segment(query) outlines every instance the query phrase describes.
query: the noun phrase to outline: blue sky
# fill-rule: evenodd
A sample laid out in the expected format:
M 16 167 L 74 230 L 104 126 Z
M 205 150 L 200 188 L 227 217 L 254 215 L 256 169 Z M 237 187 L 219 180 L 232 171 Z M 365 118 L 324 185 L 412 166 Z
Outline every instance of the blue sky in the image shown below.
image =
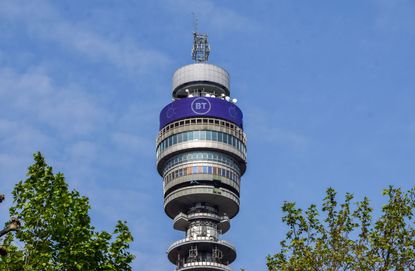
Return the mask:
M 415 2 L 411 0 L 358 0 L 338 1 L 320 0 L 216 1 L 161 0 L 145 1 L 4 1 L 0 5 L 0 189 L 9 197 L 15 183 L 24 178 L 27 167 L 32 163 L 32 152 L 41 151 L 56 171 L 64 172 L 71 187 L 76 189 L 91 199 L 93 221 L 99 230 L 111 230 L 118 219 L 127 220 L 136 240 L 131 248 L 137 257 L 133 270 L 157 271 L 174 269 L 164 254 L 170 243 L 182 237 L 182 233 L 173 230 L 171 221 L 162 210 L 162 181 L 155 171 L 155 139 L 158 127 L 158 115 L 163 106 L 171 101 L 171 77 L 176 68 L 191 63 L 192 27 L 192 12 L 198 13 L 200 32 L 208 32 L 212 50 L 209 62 L 226 68 L 231 73 L 231 91 L 243 111 L 248 142 L 248 170 L 243 179 L 241 197 L 241 211 L 231 224 L 231 231 L 222 237 L 238 247 L 238 259 L 233 265 L 234 270 L 244 267 L 249 271 L 265 270 L 265 255 L 278 251 L 278 244 L 287 230 L 282 223 L 280 207 L 284 200 L 296 201 L 301 207 L 320 202 L 327 187 L 332 186 L 342 195 L 348 191 L 360 199 L 365 195 L 372 199 L 372 206 L 380 208 L 383 202 L 381 190 L 391 184 L 407 189 L 414 185 L 415 169 Z M 6 208 L 0 208 L 0 217 L 6 217 Z

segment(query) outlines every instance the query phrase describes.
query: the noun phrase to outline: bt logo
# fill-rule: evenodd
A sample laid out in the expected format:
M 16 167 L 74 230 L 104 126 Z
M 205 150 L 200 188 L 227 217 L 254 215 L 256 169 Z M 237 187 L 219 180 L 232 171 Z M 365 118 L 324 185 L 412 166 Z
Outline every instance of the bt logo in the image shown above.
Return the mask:
M 203 115 L 209 113 L 211 109 L 211 105 L 208 99 L 203 97 L 199 97 L 199 98 L 194 99 L 191 104 L 191 108 L 194 113 L 198 115 Z

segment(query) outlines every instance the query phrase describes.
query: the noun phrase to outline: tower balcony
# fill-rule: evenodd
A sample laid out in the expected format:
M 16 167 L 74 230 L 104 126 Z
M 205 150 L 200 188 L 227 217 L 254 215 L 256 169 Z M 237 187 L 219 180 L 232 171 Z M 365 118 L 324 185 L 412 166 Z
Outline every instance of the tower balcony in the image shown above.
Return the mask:
M 240 190 L 240 182 L 239 178 L 232 179 L 222 176 L 215 175 L 206 173 L 207 174 L 194 174 L 186 175 L 174 178 L 174 179 L 169 181 L 165 180 L 164 183 L 164 192 L 167 196 L 171 191 L 181 187 L 190 186 L 198 184 L 203 184 L 219 188 L 223 188 L 231 191 L 239 196 Z
M 191 208 L 194 204 L 202 202 L 217 207 L 219 215 L 223 216 L 227 215 L 230 219 L 236 216 L 239 211 L 239 196 L 229 190 L 222 188 L 216 188 L 212 186 L 202 185 L 196 185 L 177 189 L 166 195 L 165 194 L 164 207 L 165 211 L 168 216 L 173 219 L 180 213 Z
M 199 251 L 212 251 L 213 248 L 217 247 L 223 254 L 222 259 L 217 263 L 225 264 L 229 264 L 233 262 L 236 258 L 236 251 L 235 247 L 228 242 L 223 240 L 216 240 L 210 237 L 198 237 L 194 238 L 186 238 L 175 242 L 167 249 L 168 258 L 174 265 L 179 258 L 185 258 L 188 252 L 193 246 L 197 245 Z
M 194 117 L 189 117 L 172 122 L 163 127 L 160 131 L 157 137 L 156 144 L 158 145 L 161 141 L 170 136 L 174 134 L 194 130 L 207 130 L 223 132 L 238 137 L 245 145 L 247 142 L 246 134 L 243 131 L 241 127 L 232 122 L 217 118 L 211 117 L 200 117 L 192 116 Z
M 214 221 L 218 223 L 218 230 L 223 234 L 227 232 L 229 230 L 230 226 L 230 220 L 228 216 L 220 216 L 216 214 L 205 212 L 198 212 L 187 215 L 183 213 L 179 213 L 174 219 L 173 224 L 174 229 L 184 231 L 189 227 L 190 221 L 195 220 L 209 220 Z
M 179 271 L 193 270 L 202 271 L 231 271 L 230 267 L 226 265 L 219 263 L 214 262 L 200 261 L 202 262 L 198 262 L 186 263 L 178 266 L 176 270 Z
M 204 149 L 217 151 L 225 153 L 233 157 L 240 163 L 241 167 L 241 171 L 245 171 L 246 161 L 246 153 L 245 146 L 240 146 L 239 148 L 229 144 L 215 141 L 207 140 L 201 140 L 195 139 L 179 143 L 163 148 L 159 148 L 157 151 L 157 164 L 160 169 L 159 171 L 162 171 L 163 166 L 167 159 L 178 153 L 200 149 Z

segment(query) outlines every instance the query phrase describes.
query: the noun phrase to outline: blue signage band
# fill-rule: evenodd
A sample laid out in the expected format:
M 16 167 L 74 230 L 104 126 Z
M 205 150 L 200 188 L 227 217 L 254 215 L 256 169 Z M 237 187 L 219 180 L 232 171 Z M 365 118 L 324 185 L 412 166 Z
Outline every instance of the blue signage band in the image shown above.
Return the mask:
M 182 119 L 194 117 L 202 117 L 200 116 L 220 118 L 231 122 L 242 128 L 243 128 L 243 116 L 242 112 L 235 104 L 220 98 L 206 97 L 192 97 L 173 101 L 165 107 L 163 109 L 160 114 L 160 130 L 168 124 L 175 121 Z

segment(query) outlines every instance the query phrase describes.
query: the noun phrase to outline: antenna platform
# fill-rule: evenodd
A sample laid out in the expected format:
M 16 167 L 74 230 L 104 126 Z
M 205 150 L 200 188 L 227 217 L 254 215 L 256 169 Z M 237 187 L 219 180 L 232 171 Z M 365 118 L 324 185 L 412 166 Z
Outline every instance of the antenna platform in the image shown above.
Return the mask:
M 208 59 L 210 52 L 210 46 L 208 42 L 208 38 L 207 34 L 200 34 L 196 32 L 193 33 L 194 39 L 192 51 L 192 59 L 197 62 L 206 62 Z

